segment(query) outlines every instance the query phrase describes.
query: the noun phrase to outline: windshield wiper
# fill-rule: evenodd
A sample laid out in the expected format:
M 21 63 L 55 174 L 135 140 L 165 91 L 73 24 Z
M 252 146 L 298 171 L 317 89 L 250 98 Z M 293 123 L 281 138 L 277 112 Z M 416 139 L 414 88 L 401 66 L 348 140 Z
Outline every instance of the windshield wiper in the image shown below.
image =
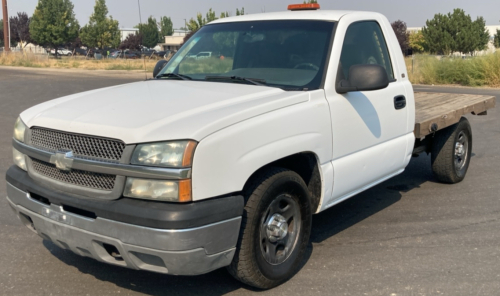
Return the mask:
M 183 80 L 191 80 L 193 79 L 189 76 L 180 74 L 172 73 L 163 73 L 165 74 L 160 74 L 155 77 L 157 78 L 168 77 L 172 77 L 179 78 Z
M 239 81 L 243 81 L 248 82 L 252 84 L 261 86 L 265 86 L 267 85 L 266 80 L 262 79 L 250 78 L 241 77 L 237 76 L 207 76 L 206 75 L 205 80 L 222 80 Z

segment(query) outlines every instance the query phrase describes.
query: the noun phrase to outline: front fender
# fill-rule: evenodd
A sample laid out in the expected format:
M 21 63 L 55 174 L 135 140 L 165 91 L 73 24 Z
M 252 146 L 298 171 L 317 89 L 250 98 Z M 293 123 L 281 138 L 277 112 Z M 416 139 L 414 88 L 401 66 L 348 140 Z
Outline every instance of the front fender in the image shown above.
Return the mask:
M 307 101 L 253 117 L 249 119 L 223 129 L 201 140 L 196 150 L 193 163 L 192 179 L 193 199 L 194 201 L 241 191 L 252 174 L 260 168 L 284 157 L 302 152 L 312 152 L 316 154 L 320 164 L 329 163 L 332 153 L 332 138 L 329 107 L 325 98 L 323 90 L 301 93 L 300 95 L 308 97 Z

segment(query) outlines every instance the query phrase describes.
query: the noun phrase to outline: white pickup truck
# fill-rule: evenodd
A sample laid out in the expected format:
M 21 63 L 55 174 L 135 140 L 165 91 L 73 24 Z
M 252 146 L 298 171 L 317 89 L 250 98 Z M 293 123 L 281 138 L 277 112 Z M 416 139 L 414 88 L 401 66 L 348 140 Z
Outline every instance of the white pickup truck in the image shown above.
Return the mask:
M 83 256 L 119 266 L 176 275 L 195 275 L 226 267 L 240 281 L 259 288 L 271 288 L 289 279 L 300 268 L 310 236 L 312 215 L 325 210 L 360 192 L 403 172 L 413 155 L 423 152 L 431 153 L 433 170 L 438 180 L 450 183 L 460 182 L 465 177 L 471 156 L 472 138 L 469 122 L 461 116 L 468 113 L 483 114 L 496 103 L 493 97 L 434 94 L 414 94 L 397 39 L 387 19 L 378 13 L 318 10 L 315 4 L 291 6 L 291 11 L 230 17 L 212 22 L 195 33 L 169 62 L 160 61 L 155 70 L 154 79 L 76 94 L 46 102 L 24 111 L 16 122 L 13 141 L 14 165 L 7 172 L 8 203 L 24 224 L 43 238 Z M 186 58 L 200 52 L 212 52 L 206 60 Z

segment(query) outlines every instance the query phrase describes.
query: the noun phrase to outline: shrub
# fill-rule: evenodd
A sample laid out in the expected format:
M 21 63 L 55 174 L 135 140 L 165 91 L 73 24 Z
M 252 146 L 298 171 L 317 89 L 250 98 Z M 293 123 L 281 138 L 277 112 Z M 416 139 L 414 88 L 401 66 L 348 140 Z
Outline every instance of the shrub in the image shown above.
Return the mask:
M 444 57 L 440 58 L 435 56 L 418 55 L 414 57 L 412 72 L 412 61 L 410 57 L 406 59 L 410 79 L 412 83 L 423 84 L 453 84 L 465 86 L 481 86 L 500 87 L 500 51 L 495 53 L 482 56 L 464 58 Z

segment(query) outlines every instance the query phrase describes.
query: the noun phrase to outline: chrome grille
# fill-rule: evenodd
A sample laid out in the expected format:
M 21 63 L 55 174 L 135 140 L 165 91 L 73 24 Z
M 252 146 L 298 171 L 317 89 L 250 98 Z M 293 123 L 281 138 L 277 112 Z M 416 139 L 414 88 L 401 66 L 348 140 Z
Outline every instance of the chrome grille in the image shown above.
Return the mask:
M 118 161 L 121 157 L 125 148 L 125 143 L 119 140 L 102 138 L 63 132 L 35 127 L 31 129 L 31 144 L 35 147 L 46 151 L 55 152 L 60 149 L 70 149 L 76 157 L 84 158 L 87 157 Z
M 115 183 L 116 177 L 115 175 L 111 175 L 78 170 L 74 169 L 68 172 L 62 171 L 56 168 L 56 166 L 50 163 L 31 158 L 34 171 L 43 176 L 62 182 L 94 189 L 112 191 Z

